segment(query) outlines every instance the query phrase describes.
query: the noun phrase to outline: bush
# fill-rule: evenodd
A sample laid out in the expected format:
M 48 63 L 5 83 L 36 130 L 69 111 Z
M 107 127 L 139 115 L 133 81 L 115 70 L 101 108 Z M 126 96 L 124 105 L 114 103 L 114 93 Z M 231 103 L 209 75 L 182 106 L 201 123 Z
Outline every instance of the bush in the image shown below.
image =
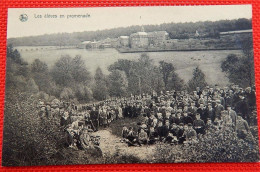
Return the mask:
M 21 93 L 13 91 L 9 94 L 7 89 L 6 97 L 5 112 L 4 139 L 3 142 L 3 166 L 18 166 L 23 165 L 29 166 L 34 165 L 53 164 L 54 162 L 52 156 L 57 153 L 60 148 L 62 148 L 64 136 L 64 134 L 59 128 L 57 123 L 58 119 L 47 119 L 42 120 L 38 115 L 38 111 L 34 105 L 37 98 L 33 95 L 26 93 Z
M 179 145 L 172 147 L 168 145 L 162 144 L 157 145 L 157 151 L 155 155 L 156 157 L 156 162 L 160 162 L 164 163 L 169 162 L 226 162 L 257 162 L 259 159 L 259 151 L 258 144 L 256 140 L 247 139 L 243 140 L 237 137 L 237 135 L 231 127 L 226 127 L 221 129 L 214 129 L 204 135 L 200 135 L 198 138 L 198 142 L 188 143 L 183 145 Z

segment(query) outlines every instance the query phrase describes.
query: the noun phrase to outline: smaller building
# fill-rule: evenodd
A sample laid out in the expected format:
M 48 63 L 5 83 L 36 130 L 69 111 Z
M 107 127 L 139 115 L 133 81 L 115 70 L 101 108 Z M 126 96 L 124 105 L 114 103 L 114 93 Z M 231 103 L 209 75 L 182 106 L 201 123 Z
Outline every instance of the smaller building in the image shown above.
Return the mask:
M 90 46 L 91 42 L 92 41 L 84 41 L 80 43 L 77 47 L 81 49 L 86 49 L 86 47 Z
M 129 36 L 120 36 L 119 39 L 119 43 L 120 47 L 129 47 L 130 41 L 129 40 Z

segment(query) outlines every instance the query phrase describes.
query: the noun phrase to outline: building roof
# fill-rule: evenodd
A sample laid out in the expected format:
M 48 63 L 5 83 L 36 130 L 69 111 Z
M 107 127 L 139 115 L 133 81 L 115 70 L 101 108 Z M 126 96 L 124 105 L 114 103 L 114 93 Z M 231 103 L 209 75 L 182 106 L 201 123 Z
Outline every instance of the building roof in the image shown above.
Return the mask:
M 91 41 L 84 41 L 80 44 L 87 44 L 91 43 Z
M 128 39 L 130 37 L 128 36 L 120 36 L 120 38 L 124 39 Z
M 220 32 L 220 35 L 226 35 L 231 34 L 235 34 L 248 33 L 252 33 L 252 29 L 247 29 L 249 30 L 244 30 L 230 31 L 224 32 Z
M 147 33 L 145 32 L 137 32 L 138 35 L 147 35 Z

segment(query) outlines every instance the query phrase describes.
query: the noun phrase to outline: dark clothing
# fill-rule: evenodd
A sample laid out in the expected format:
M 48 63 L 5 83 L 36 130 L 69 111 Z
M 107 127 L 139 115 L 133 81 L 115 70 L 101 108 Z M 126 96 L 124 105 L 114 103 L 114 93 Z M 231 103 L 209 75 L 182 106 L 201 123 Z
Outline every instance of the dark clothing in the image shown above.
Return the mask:
M 181 123 L 183 123 L 183 119 L 181 118 L 177 118 L 177 117 L 173 119 L 173 123 L 176 123 L 178 125 Z
M 244 119 L 248 121 L 249 117 L 249 108 L 247 102 L 246 103 L 245 99 L 241 99 L 236 103 L 235 110 L 237 113 L 241 113 L 243 118 Z
M 212 107 L 212 109 L 208 109 L 206 110 L 207 118 L 210 118 L 213 123 L 215 119 L 215 111 Z M 204 120 L 204 122 L 205 122 L 205 121 Z
M 256 97 L 255 92 L 251 91 L 250 93 L 246 93 L 246 97 L 249 107 L 253 107 L 256 106 Z
M 179 144 L 182 144 L 186 139 L 184 135 L 184 129 L 178 129 L 178 137 L 177 137 L 179 141 Z
M 186 116 L 185 118 L 185 116 L 181 119 L 183 119 L 183 123 L 185 124 L 189 124 L 189 123 L 193 124 L 193 120 L 190 116 Z
M 148 136 L 149 139 L 148 144 L 154 144 L 156 141 L 158 137 L 158 133 L 155 131 L 154 132 L 150 132 Z
M 60 121 L 60 125 L 63 126 L 67 126 L 67 125 L 72 123 L 70 117 L 68 117 L 65 119 L 66 118 L 62 116 Z
M 225 110 L 224 109 L 224 107 L 220 104 L 218 105 L 216 105 L 215 109 L 214 107 L 215 111 L 215 118 L 216 118 L 220 119 L 221 117 L 221 111 Z
M 208 116 L 206 112 L 206 109 L 198 108 L 197 111 L 200 115 L 201 119 L 205 122 L 207 121 Z
M 205 126 L 205 124 L 203 120 L 199 119 L 200 120 L 194 120 L 193 125 L 195 130 L 198 134 L 201 133 L 199 134 L 204 134 Z
M 167 136 L 169 132 L 169 128 L 165 126 L 162 126 L 157 128 L 157 132 L 160 138 L 161 137 L 166 137 Z

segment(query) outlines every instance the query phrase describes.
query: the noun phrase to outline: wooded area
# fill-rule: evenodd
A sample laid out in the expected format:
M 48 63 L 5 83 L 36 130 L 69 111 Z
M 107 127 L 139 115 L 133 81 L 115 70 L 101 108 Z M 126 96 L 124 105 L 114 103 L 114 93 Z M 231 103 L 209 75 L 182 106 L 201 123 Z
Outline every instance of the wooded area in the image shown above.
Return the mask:
M 87 40 L 89 41 L 100 40 L 108 38 L 117 38 L 124 35 L 128 36 L 133 33 L 141 31 L 142 26 L 132 26 L 128 27 L 123 27 L 111 29 L 102 30 L 94 31 L 76 32 L 72 33 L 61 33 L 44 35 L 38 36 L 34 36 L 18 38 L 12 38 L 8 39 L 8 44 L 13 44 L 13 46 L 63 46 L 76 45 L 82 42 Z M 250 29 L 252 28 L 252 20 L 250 19 L 241 18 L 236 20 L 222 20 L 213 22 L 211 21 L 200 22 L 192 23 L 194 22 L 180 23 L 166 23 L 158 25 L 144 25 L 143 27 L 146 32 L 160 31 L 164 31 L 168 32 L 171 39 L 187 39 L 194 36 L 197 30 L 199 32 L 201 37 L 212 38 L 219 38 L 219 32 Z

